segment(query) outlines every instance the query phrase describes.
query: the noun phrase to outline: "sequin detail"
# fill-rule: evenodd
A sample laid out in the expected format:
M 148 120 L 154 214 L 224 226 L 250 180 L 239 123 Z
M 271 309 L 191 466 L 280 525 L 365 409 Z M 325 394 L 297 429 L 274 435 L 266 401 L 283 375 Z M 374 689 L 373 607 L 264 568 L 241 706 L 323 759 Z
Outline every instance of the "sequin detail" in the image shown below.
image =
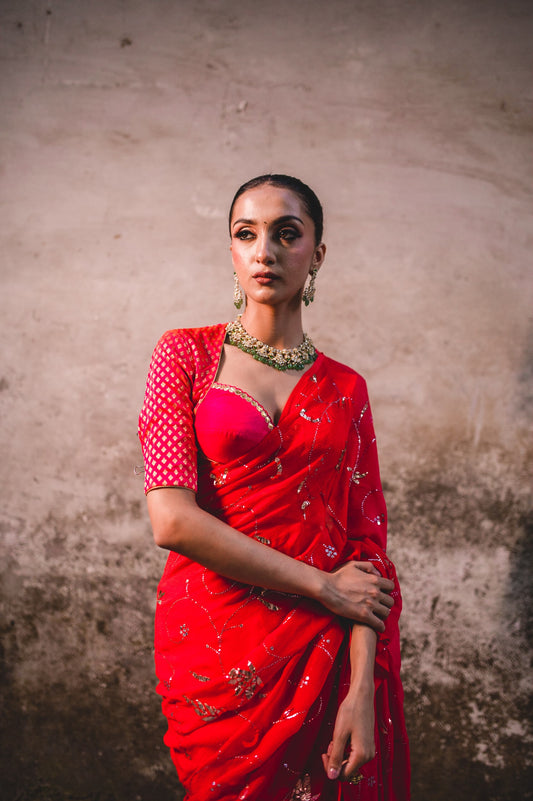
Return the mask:
M 248 662 L 248 669 L 238 668 L 232 668 L 228 674 L 228 682 L 235 687 L 234 691 L 236 696 L 243 694 L 248 699 L 252 698 L 258 688 L 264 684 L 261 679 L 256 673 L 256 669 L 252 663 Z
M 262 589 L 256 599 L 261 602 L 265 607 L 271 611 L 275 612 L 279 611 L 280 607 L 267 599 L 264 595 L 269 591 Z
M 210 476 L 215 486 L 222 486 L 226 482 L 228 475 L 228 470 L 223 470 L 218 477 L 215 473 L 211 473 Z
M 244 400 L 254 407 L 261 415 L 267 424 L 270 431 L 274 428 L 274 424 L 269 414 L 263 406 L 249 394 L 235 386 L 216 382 L 218 383 L 213 384 L 213 388 L 232 393 Z
M 361 472 L 363 473 L 354 470 L 352 473 L 352 480 L 355 484 L 359 484 L 361 480 L 361 479 L 365 478 L 368 474 L 368 472 Z
M 319 794 L 314 795 L 312 794 L 311 779 L 308 773 L 299 779 L 290 797 L 289 801 L 316 801 L 320 798 Z
M 205 683 L 210 681 L 209 677 L 199 674 L 191 670 L 191 675 L 196 679 L 201 682 Z
M 189 704 L 192 705 L 197 715 L 207 722 L 215 719 L 221 714 L 222 710 L 206 703 L 205 703 L 198 699 L 191 699 L 187 696 L 183 696 L 184 700 Z

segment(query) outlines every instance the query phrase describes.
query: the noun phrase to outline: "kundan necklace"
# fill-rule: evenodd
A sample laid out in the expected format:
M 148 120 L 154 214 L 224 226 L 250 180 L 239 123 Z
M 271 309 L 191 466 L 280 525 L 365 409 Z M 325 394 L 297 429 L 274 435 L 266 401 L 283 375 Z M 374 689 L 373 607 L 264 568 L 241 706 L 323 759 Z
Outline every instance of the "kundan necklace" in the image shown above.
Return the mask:
M 255 359 L 281 371 L 285 371 L 290 369 L 303 370 L 305 366 L 314 362 L 318 355 L 310 338 L 305 333 L 302 344 L 294 348 L 280 349 L 272 347 L 249 334 L 243 327 L 240 314 L 235 321 L 228 323 L 226 330 L 227 339 L 230 344 L 249 354 Z

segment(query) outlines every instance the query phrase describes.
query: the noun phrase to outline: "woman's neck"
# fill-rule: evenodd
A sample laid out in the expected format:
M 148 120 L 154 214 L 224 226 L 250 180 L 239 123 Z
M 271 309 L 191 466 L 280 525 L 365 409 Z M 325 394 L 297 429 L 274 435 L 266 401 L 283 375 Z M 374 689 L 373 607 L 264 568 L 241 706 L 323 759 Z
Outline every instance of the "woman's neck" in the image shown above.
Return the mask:
M 242 315 L 241 321 L 247 332 L 261 341 L 275 348 L 291 348 L 299 346 L 302 342 L 304 336 L 301 315 L 301 308 L 295 311 L 283 310 L 264 305 L 249 305 Z

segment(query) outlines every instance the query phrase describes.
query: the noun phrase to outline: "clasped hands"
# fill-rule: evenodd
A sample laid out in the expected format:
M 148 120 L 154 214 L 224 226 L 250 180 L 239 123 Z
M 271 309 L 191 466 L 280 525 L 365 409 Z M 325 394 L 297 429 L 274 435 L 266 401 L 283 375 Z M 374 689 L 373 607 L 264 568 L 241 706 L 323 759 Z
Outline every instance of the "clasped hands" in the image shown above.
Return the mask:
M 338 615 L 369 626 L 378 632 L 383 632 L 385 628 L 384 620 L 389 614 L 395 602 L 390 594 L 394 589 L 394 582 L 389 579 L 383 578 L 371 562 L 360 562 L 352 561 L 344 564 L 331 573 L 324 574 L 325 578 L 321 601 L 326 608 Z

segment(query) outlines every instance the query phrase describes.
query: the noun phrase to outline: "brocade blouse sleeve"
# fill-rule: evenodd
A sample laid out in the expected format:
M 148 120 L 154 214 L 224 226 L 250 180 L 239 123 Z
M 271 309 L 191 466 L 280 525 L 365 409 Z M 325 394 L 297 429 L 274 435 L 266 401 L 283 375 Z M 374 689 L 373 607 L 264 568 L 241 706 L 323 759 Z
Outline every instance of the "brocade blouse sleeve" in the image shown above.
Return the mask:
M 179 331 L 169 331 L 157 343 L 151 359 L 143 406 L 140 414 L 138 431 L 144 458 L 145 475 L 144 486 L 145 493 L 155 488 L 170 487 L 183 487 L 197 491 L 197 449 L 193 423 L 193 409 L 192 386 L 194 375 L 194 362 L 185 336 Z

